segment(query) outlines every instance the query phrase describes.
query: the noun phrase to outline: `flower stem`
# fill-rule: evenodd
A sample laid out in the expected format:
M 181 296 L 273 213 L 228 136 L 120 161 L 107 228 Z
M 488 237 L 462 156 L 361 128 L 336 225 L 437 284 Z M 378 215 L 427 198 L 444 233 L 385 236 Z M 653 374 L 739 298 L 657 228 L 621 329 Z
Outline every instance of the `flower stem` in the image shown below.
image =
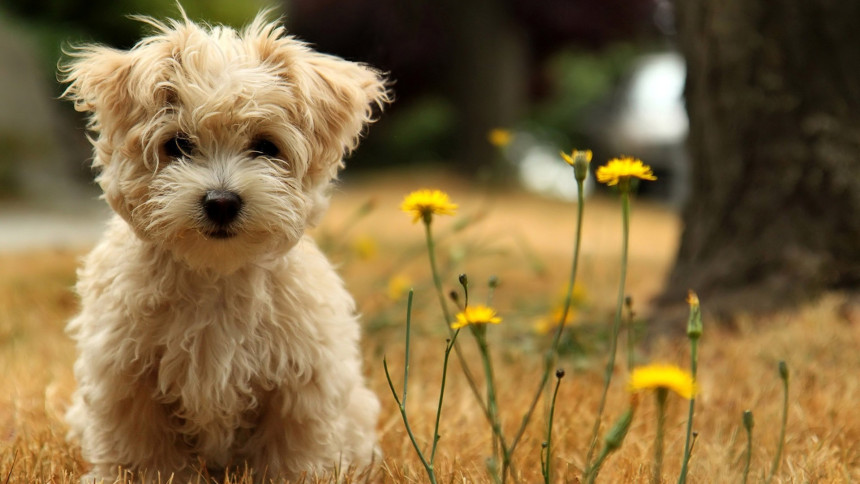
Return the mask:
M 609 358 L 604 375 L 604 386 L 593 428 L 589 448 L 586 459 L 585 469 L 588 470 L 590 465 L 592 456 L 597 444 L 598 436 L 608 391 L 614 370 L 617 350 L 617 343 L 622 317 L 622 311 L 624 302 L 628 256 L 630 205 L 628 189 L 621 189 L 622 209 L 622 245 L 620 278 L 615 317 L 610 342 Z
M 435 245 L 432 234 L 431 221 L 425 218 L 424 220 L 426 243 L 432 275 L 440 305 L 449 335 L 453 336 L 453 330 L 450 326 L 452 319 L 448 309 L 447 303 L 442 285 L 441 278 L 437 266 L 435 251 Z M 473 375 L 467 364 L 465 359 L 459 346 L 455 343 L 453 346 L 455 353 L 472 392 L 484 412 L 485 416 L 491 422 L 487 407 L 482 397 Z
M 787 422 L 788 406 L 789 384 L 789 378 L 787 366 L 785 361 L 779 361 L 779 371 L 783 384 L 783 400 L 782 417 L 779 440 L 776 454 L 769 473 L 766 483 L 770 483 L 778 470 L 781 462 L 783 449 L 784 445 Z
M 666 402 L 668 395 L 668 389 L 664 388 L 658 388 L 655 393 L 656 397 L 658 414 L 657 417 L 657 426 L 655 440 L 653 470 L 651 484 L 660 484 L 662 480 L 663 448 L 664 439 L 665 413 Z
M 678 482 L 680 484 L 685 484 L 688 471 L 688 466 L 691 455 L 691 443 L 695 403 L 695 395 L 690 399 L 686 431 L 686 436 L 681 470 Z M 694 381 L 696 380 L 697 376 L 698 357 L 697 353 L 698 347 L 698 337 L 690 338 L 691 348 L 691 374 Z
M 387 364 L 387 360 L 383 357 L 383 365 L 388 384 L 394 398 L 397 404 L 408 435 L 413 446 L 428 475 L 429 480 L 432 484 L 436 484 L 437 482 L 433 466 L 432 459 L 428 462 L 420 448 L 416 440 L 408 420 L 406 409 L 407 389 L 409 365 L 409 356 L 411 325 L 411 318 L 413 297 L 413 293 L 410 289 L 407 306 L 405 354 L 404 375 L 404 381 L 403 385 L 402 396 L 398 397 L 397 392 L 394 387 Z M 435 439 L 434 441 L 434 454 L 435 452 Z M 440 409 L 441 407 L 441 397 L 440 399 Z M 444 391 L 444 382 L 442 389 Z
M 749 410 L 745 410 L 743 416 L 743 422 L 747 435 L 747 448 L 742 483 L 746 484 L 747 482 L 750 468 L 752 452 L 752 431 L 754 426 L 753 413 Z
M 543 372 L 537 388 L 527 411 L 522 418 L 520 426 L 511 442 L 510 453 L 514 452 L 521 439 L 543 393 L 556 360 L 562 334 L 572 303 L 574 290 L 578 269 L 585 201 L 584 192 L 584 184 L 585 176 L 577 178 L 578 196 L 575 238 L 571 268 L 563 311 L 554 336 L 551 347 L 545 355 Z M 547 430 L 551 433 L 551 423 Z
M 555 406 L 561 381 L 564 375 L 564 371 L 560 369 L 556 372 L 557 379 L 550 406 L 549 415 L 547 425 L 547 437 L 544 449 L 545 453 L 545 457 L 542 461 L 542 471 L 545 484 L 550 484 L 551 478 L 552 441 L 552 432 Z
M 447 371 L 450 353 L 456 342 L 456 338 L 461 330 L 457 329 L 447 343 L 444 355 L 440 392 L 434 428 L 433 439 L 430 461 L 431 465 L 434 461 L 438 442 L 440 438 L 439 430 L 443 400 L 446 383 Z

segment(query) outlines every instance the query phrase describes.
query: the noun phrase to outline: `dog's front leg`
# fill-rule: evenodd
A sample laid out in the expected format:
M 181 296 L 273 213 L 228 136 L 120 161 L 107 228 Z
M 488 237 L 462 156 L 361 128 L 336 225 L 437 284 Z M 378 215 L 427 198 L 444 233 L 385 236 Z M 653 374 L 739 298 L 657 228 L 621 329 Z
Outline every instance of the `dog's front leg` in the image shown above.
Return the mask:
M 165 482 L 174 474 L 173 483 L 186 482 L 195 475 L 186 449 L 183 442 L 172 429 L 168 413 L 164 405 L 153 400 L 153 393 L 146 379 L 136 380 L 104 368 L 96 378 L 78 368 L 79 387 L 67 415 L 73 433 L 81 440 L 83 457 L 94 465 L 89 473 L 82 478 L 82 483 L 122 481 L 124 474 L 132 473 L 136 482 Z M 95 364 L 86 366 L 87 371 L 97 368 Z

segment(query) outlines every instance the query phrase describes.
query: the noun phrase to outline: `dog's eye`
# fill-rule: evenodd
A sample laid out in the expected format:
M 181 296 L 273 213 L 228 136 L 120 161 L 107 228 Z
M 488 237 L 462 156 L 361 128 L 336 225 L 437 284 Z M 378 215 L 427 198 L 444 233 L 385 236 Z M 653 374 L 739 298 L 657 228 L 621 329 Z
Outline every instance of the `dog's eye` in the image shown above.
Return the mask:
M 167 155 L 172 158 L 181 158 L 189 155 L 193 153 L 195 147 L 193 142 L 185 135 L 179 134 L 167 140 L 164 144 L 164 150 Z
M 250 147 L 251 152 L 258 156 L 262 156 L 271 158 L 275 158 L 279 155 L 280 151 L 274 142 L 264 138 L 262 139 L 258 139 L 253 141 Z

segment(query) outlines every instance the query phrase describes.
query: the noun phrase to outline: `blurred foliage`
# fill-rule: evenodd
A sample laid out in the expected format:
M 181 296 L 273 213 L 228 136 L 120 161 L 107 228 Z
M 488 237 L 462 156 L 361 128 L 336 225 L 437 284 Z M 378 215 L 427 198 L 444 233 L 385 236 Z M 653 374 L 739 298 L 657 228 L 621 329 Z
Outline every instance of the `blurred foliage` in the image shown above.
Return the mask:
M 629 69 L 633 60 L 642 53 L 642 47 L 627 43 L 617 43 L 598 52 L 575 49 L 568 49 L 560 51 L 548 59 L 544 67 L 543 75 L 550 85 L 546 96 L 536 101 L 529 117 L 529 121 L 563 137 L 566 143 L 577 143 L 583 137 L 590 119 L 589 114 L 608 98 L 620 80 Z
M 108 0 L 6 0 L 0 6 L 0 17 L 11 16 L 12 20 L 23 24 L 33 35 L 45 64 L 46 73 L 53 78 L 57 62 L 61 58 L 63 46 L 89 42 L 97 42 L 124 49 L 130 48 L 148 31 L 150 27 L 130 17 L 134 15 L 145 15 L 161 18 L 180 16 L 176 0 L 130 0 L 119 2 Z M 181 4 L 188 16 L 197 20 L 241 26 L 249 22 L 260 9 L 273 4 L 262 0 L 237 2 L 230 0 L 183 0 Z

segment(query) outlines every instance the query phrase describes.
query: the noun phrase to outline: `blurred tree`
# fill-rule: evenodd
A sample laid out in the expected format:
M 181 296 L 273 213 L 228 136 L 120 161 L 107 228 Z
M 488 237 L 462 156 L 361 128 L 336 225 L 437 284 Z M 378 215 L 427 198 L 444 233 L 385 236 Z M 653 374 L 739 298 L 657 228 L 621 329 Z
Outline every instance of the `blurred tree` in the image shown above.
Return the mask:
M 805 302 L 830 289 L 857 288 L 860 283 L 860 162 L 860 31 L 855 24 L 860 15 L 860 3 L 823 0 L 723 0 L 687 0 L 676 2 L 679 43 L 689 64 L 686 97 L 690 118 L 690 146 L 692 162 L 691 198 L 683 213 L 684 229 L 677 258 L 661 302 L 680 301 L 688 288 L 696 290 L 709 309 L 724 314 L 767 311 Z
M 562 47 L 576 43 L 582 47 L 596 49 L 621 40 L 629 40 L 654 32 L 649 14 L 654 6 L 652 0 L 443 0 L 438 2 L 423 0 L 285 0 L 287 18 L 293 33 L 313 43 L 321 50 L 372 64 L 390 73 L 397 98 L 393 111 L 420 95 L 437 94 L 449 102 L 453 113 L 452 131 L 457 135 L 447 144 L 455 149 L 448 154 L 464 173 L 494 178 L 497 171 L 495 152 L 487 141 L 488 130 L 498 127 L 513 127 L 525 117 L 527 108 L 534 97 L 545 91 L 548 82 L 540 77 L 538 64 Z M 381 130 L 371 130 L 371 138 Z

